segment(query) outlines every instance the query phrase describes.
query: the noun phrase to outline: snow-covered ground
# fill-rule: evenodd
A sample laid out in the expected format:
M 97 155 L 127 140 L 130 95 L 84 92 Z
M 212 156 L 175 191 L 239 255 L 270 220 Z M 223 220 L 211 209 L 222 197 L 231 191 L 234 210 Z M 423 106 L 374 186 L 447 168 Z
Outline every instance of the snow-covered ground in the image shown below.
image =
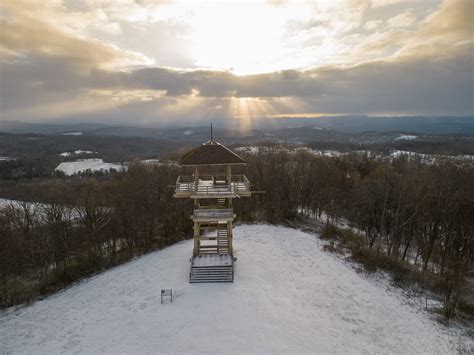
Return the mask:
M 78 136 L 80 136 L 84 133 L 82 132 L 66 132 L 61 134 L 63 135 Z
M 333 150 L 317 150 L 306 147 L 301 147 L 289 149 L 282 147 L 250 146 L 242 146 L 234 148 L 235 151 L 251 154 L 265 154 L 274 151 L 278 151 L 290 153 L 295 153 L 302 151 L 318 156 L 333 157 L 340 157 L 355 154 L 362 156 L 366 155 L 372 158 L 381 159 L 387 159 L 391 160 L 403 156 L 409 159 L 417 159 L 426 164 L 432 164 L 438 161 L 474 161 L 474 155 L 459 155 L 455 156 L 426 154 L 408 151 L 396 150 L 391 151 L 389 155 L 385 155 L 368 150 L 363 150 L 344 152 Z M 415 139 L 418 137 L 414 136 L 410 136 L 415 138 L 402 138 L 405 139 Z
M 403 156 L 409 159 L 417 159 L 426 164 L 433 164 L 439 161 L 444 161 L 448 160 L 453 162 L 457 161 L 461 161 L 465 162 L 474 161 L 474 155 L 460 155 L 454 156 L 438 155 L 426 154 L 408 151 L 395 150 L 390 153 L 390 158 L 398 158 Z
M 419 137 L 418 136 L 412 135 L 401 135 L 397 137 L 396 136 L 395 140 L 415 140 Z
M 94 154 L 94 152 L 85 150 L 74 150 L 76 151 L 71 151 L 65 152 L 58 154 L 61 156 L 66 157 L 83 154 Z M 95 153 L 97 153 L 96 151 Z
M 20 216 L 24 216 L 24 213 L 28 213 L 32 217 L 35 222 L 40 223 L 45 223 L 47 220 L 47 214 L 48 210 L 52 207 L 50 204 L 35 202 L 31 202 L 16 200 L 0 198 L 0 210 L 5 209 L 11 207 L 19 210 Z M 75 207 L 67 206 L 63 211 L 65 219 L 70 219 L 73 221 L 77 221 L 81 216 L 84 212 L 82 207 Z
M 459 343 L 457 335 L 431 319 L 427 313 L 407 303 L 401 294 L 384 283 L 376 282 L 369 276 L 356 272 L 350 264 L 322 250 L 322 243 L 316 236 L 283 227 L 264 225 L 246 225 L 235 228 L 235 249 L 238 260 L 235 266 L 235 282 L 225 284 L 188 284 L 188 277 L 192 241 L 186 241 L 143 257 L 103 273 L 27 307 L 9 309 L 0 315 L 0 349 L 5 353 L 127 353 L 132 354 L 155 353 L 336 353 L 354 353 L 443 354 L 454 353 Z M 174 302 L 160 304 L 160 289 L 173 288 Z
M 16 200 L 0 198 L 0 208 L 5 208 L 11 206 L 17 208 L 19 208 L 23 202 L 27 204 L 29 208 L 33 208 L 34 203 L 26 202 L 24 202 Z
M 79 159 L 73 162 L 63 162 L 58 165 L 55 169 L 57 171 L 62 171 L 66 175 L 72 175 L 89 170 L 93 172 L 96 171 L 101 171 L 106 172 L 112 169 L 119 171 L 126 170 L 128 166 L 117 163 L 107 163 L 102 160 L 104 159 L 96 158 L 90 159 Z
M 142 160 L 139 162 L 146 165 L 163 166 L 173 166 L 177 165 L 177 162 L 173 161 L 161 161 L 158 159 L 144 159 L 146 160 Z M 128 164 L 130 164 L 129 162 Z

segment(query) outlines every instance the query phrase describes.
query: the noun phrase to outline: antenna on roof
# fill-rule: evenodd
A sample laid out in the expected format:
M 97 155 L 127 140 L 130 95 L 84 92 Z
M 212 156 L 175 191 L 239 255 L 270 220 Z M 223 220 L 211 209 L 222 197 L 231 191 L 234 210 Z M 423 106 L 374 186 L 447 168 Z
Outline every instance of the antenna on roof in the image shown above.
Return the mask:
M 210 131 L 211 137 L 210 141 L 213 142 L 213 130 L 212 121 L 211 124 Z

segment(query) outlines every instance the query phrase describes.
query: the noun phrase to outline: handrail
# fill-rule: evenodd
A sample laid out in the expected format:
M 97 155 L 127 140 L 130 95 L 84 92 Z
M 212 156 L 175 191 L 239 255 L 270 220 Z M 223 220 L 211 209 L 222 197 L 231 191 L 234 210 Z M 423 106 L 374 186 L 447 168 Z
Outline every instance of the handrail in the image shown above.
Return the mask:
M 217 209 L 205 210 L 195 209 L 194 212 L 194 217 L 209 218 L 232 218 L 233 216 L 233 209 Z
M 250 191 L 250 183 L 246 176 L 242 174 L 243 175 L 231 175 L 231 184 L 215 184 L 215 180 L 202 179 L 199 181 L 203 183 L 196 184 L 192 176 L 179 176 L 176 183 L 176 193 L 186 194 L 211 195 L 220 195 L 235 194 Z
M 215 178 L 226 178 L 227 180 L 227 176 L 223 174 L 202 174 L 200 175 L 199 176 L 200 180 L 205 180 L 212 181 L 217 179 Z M 235 174 L 231 175 L 231 181 L 234 182 L 239 182 L 248 181 L 247 177 L 243 174 Z M 178 181 L 187 182 L 195 181 L 194 180 L 194 175 L 181 175 L 178 177 Z

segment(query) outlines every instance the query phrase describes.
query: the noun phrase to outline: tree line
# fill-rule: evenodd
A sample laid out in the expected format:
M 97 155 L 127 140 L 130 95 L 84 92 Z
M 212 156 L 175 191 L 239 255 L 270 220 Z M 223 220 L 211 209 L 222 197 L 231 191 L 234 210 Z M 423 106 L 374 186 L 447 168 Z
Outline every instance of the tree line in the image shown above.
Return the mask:
M 234 204 L 238 218 L 246 222 L 263 221 L 270 223 L 285 223 L 299 219 L 302 213 L 328 220 L 321 236 L 338 240 L 351 251 L 352 255 L 369 268 L 388 267 L 398 270 L 400 278 L 415 274 L 418 281 L 442 295 L 446 317 L 451 318 L 460 307 L 472 311 L 473 305 L 468 302 L 469 282 L 473 278 L 474 228 L 474 169 L 468 165 L 445 163 L 427 165 L 401 158 L 390 161 L 379 161 L 366 156 L 318 157 L 303 151 L 291 152 L 276 147 L 259 154 L 245 154 L 247 165 L 243 170 L 251 182 L 253 191 L 266 191 L 252 196 L 252 201 L 235 199 Z M 181 171 L 178 167 L 168 166 L 153 167 L 135 164 L 127 172 L 117 173 L 104 178 L 60 179 L 50 186 L 43 184 L 30 193 L 46 203 L 32 205 L 25 203 L 0 209 L 0 305 L 4 307 L 26 301 L 38 295 L 56 290 L 82 277 L 123 262 L 137 255 L 161 248 L 192 236 L 191 214 L 193 205 L 186 199 L 174 199 L 172 187 Z M 341 220 L 346 222 L 355 233 L 345 234 L 333 227 Z
M 333 231 L 334 238 L 341 238 L 333 227 L 339 221 L 344 221 L 356 231 L 357 236 L 346 237 L 346 246 L 351 247 L 353 256 L 373 267 L 397 267 L 401 279 L 414 274 L 423 287 L 428 286 L 442 296 L 444 316 L 449 320 L 460 307 L 473 314 L 472 300 L 469 295 L 472 291 L 474 244 L 474 169 L 469 165 L 445 163 L 427 165 L 403 158 L 383 161 L 353 155 L 339 158 L 317 157 L 303 151 L 294 153 L 277 149 L 263 155 L 247 155 L 247 173 L 256 190 L 265 190 L 267 194 L 254 196 L 256 203 L 246 205 L 239 213 L 245 218 L 262 218 L 271 223 L 278 223 L 294 220 L 301 212 L 314 217 L 327 217 L 327 224 L 323 232 Z
M 80 183 L 69 184 L 67 179 L 63 179 L 63 184 L 57 181 L 49 187 L 40 186 L 34 195 L 46 203 L 32 203 L 22 202 L 4 206 L 0 211 L 0 306 L 5 307 L 28 301 L 41 294 L 52 292 L 86 276 L 118 264 L 144 253 L 162 248 L 189 237 L 192 227 L 189 219 L 191 204 L 172 198 L 173 190 L 168 186 L 174 183 L 179 170 L 171 167 L 149 167 L 134 164 L 127 173 L 117 174 L 107 179 L 86 178 Z

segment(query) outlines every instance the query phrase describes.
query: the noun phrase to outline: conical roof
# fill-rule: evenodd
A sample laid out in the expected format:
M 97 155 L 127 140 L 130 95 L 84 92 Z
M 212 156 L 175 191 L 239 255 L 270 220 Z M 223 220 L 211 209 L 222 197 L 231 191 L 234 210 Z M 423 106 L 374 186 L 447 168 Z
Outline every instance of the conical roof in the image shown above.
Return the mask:
M 242 165 L 246 164 L 244 160 L 236 154 L 215 140 L 211 140 L 199 146 L 182 156 L 178 163 L 181 165 L 187 166 L 206 165 Z

